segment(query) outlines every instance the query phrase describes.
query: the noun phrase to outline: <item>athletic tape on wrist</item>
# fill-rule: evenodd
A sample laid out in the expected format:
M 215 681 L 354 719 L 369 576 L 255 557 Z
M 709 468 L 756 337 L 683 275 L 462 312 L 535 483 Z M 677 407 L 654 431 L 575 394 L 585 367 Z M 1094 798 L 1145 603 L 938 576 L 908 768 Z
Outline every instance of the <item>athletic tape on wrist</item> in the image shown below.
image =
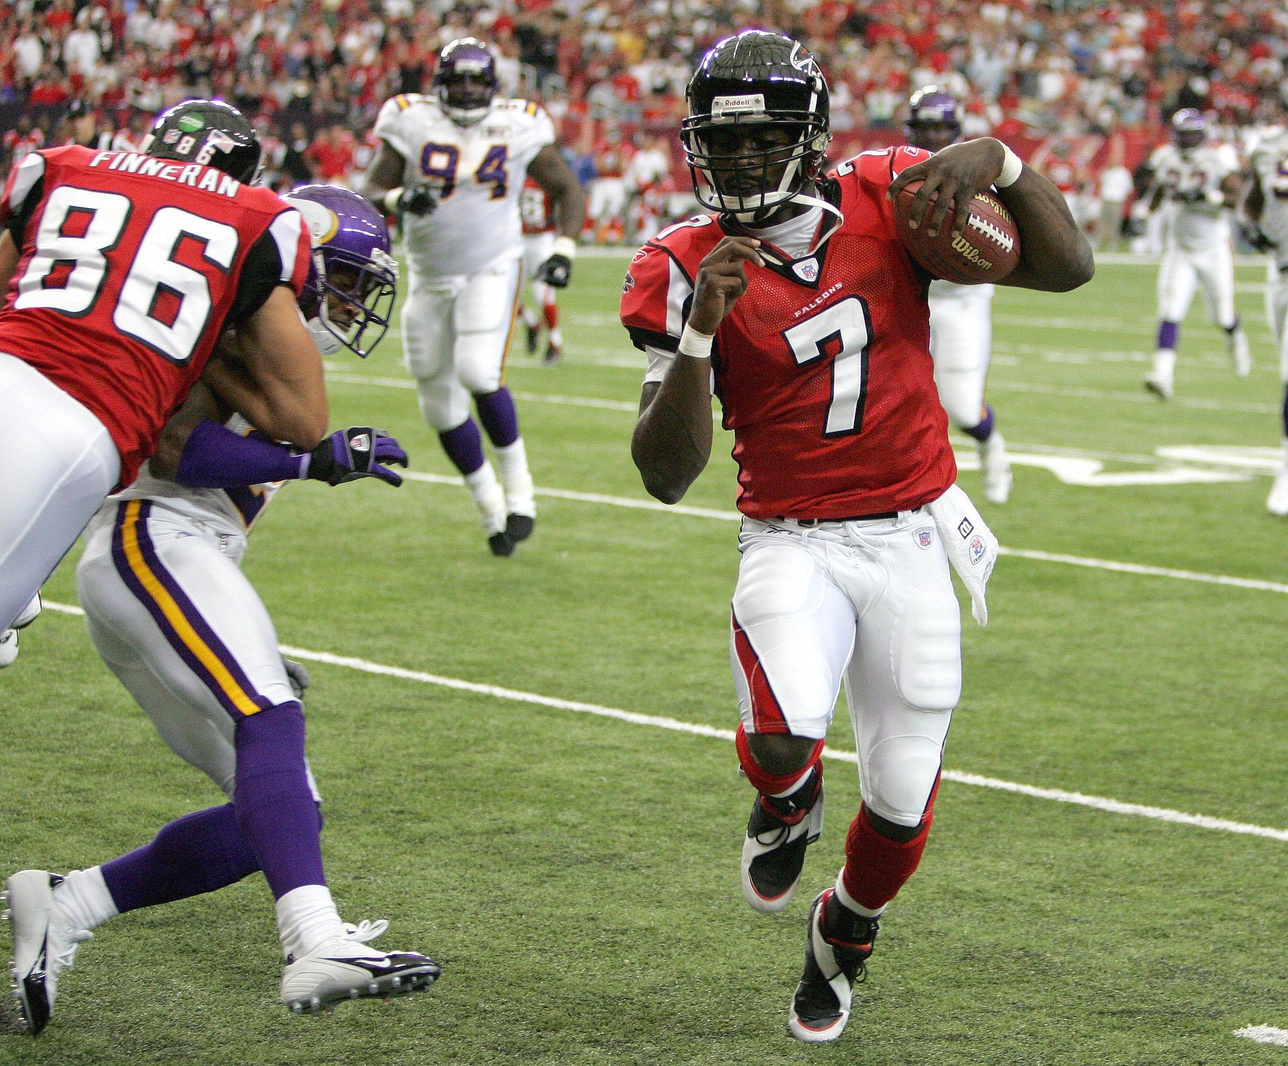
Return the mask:
M 994 182 L 995 187 L 999 189 L 1008 187 L 1016 182 L 1022 173 L 1023 163 L 1015 153 L 1003 143 L 1004 159 L 1000 172 Z
M 397 187 L 388 191 L 383 198 L 383 204 L 387 213 L 392 215 L 397 213 L 398 209 L 398 203 L 403 192 L 403 187 Z
M 552 249 L 552 254 L 565 256 L 570 262 L 575 258 L 577 250 L 577 244 L 573 239 L 565 235 L 560 235 L 554 242 Z
M 713 335 L 708 335 L 695 330 L 686 324 L 682 332 L 677 352 L 680 354 L 696 358 L 710 358 L 713 339 Z

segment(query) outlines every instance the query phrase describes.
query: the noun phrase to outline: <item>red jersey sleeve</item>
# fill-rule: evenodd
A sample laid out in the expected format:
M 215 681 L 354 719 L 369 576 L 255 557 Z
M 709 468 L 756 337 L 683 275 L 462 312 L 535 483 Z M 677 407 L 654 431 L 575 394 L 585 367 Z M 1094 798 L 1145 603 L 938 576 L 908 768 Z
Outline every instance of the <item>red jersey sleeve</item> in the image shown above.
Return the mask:
M 620 311 L 621 320 L 636 347 L 642 350 L 647 346 L 675 352 L 691 306 L 696 274 L 696 265 L 723 235 L 714 216 L 703 215 L 671 226 L 641 248 L 632 259 L 625 278 Z

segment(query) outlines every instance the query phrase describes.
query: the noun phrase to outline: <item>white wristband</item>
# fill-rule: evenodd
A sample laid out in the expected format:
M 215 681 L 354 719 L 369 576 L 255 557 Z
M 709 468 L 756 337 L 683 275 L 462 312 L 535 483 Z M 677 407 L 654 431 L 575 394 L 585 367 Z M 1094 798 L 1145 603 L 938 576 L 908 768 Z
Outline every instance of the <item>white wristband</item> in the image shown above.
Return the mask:
M 387 214 L 393 215 L 398 213 L 398 204 L 403 192 L 403 187 L 396 187 L 388 191 L 383 198 L 382 202 Z
M 708 335 L 695 330 L 690 326 L 686 324 L 682 332 L 677 350 L 678 354 L 684 355 L 696 358 L 710 358 L 713 339 L 713 335 Z
M 574 239 L 565 235 L 561 235 L 555 239 L 552 249 L 552 254 L 565 256 L 570 262 L 575 259 L 577 249 L 577 245 Z
M 993 184 L 999 189 L 1008 187 L 1016 182 L 1022 173 L 1023 164 L 1019 157 L 1007 146 L 1003 143 L 1004 160 L 1000 171 Z

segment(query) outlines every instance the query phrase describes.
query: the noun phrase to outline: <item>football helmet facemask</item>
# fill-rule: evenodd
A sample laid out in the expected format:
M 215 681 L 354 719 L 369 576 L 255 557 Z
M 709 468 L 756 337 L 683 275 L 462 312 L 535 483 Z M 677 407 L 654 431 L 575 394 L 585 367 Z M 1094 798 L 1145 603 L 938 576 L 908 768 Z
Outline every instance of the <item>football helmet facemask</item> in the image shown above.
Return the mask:
M 240 111 L 221 100 L 194 99 L 177 104 L 159 115 L 140 145 L 140 151 L 153 157 L 209 166 L 229 175 L 243 184 L 253 183 L 261 166 L 262 147 L 256 130 Z
M 825 78 L 814 56 L 795 40 L 775 33 L 750 29 L 720 42 L 705 54 L 686 91 L 690 115 L 682 123 L 681 138 L 697 199 L 708 208 L 730 213 L 742 223 L 764 222 L 778 207 L 798 198 L 823 171 L 829 140 L 829 98 Z M 758 136 L 754 126 L 773 125 L 774 136 Z
M 954 142 L 961 134 L 961 126 L 958 114 L 958 102 L 956 97 L 941 87 L 930 85 L 917 90 L 910 98 L 908 116 L 904 126 L 904 131 L 909 144 L 932 151 L 936 151 Z
M 1196 108 L 1183 108 L 1174 114 L 1171 121 L 1173 140 L 1177 147 L 1183 151 L 1196 148 L 1203 144 L 1207 135 L 1207 123 L 1202 113 Z
M 364 359 L 387 331 L 396 293 L 397 271 L 387 226 L 380 212 L 356 192 L 334 186 L 318 184 L 298 187 L 282 197 L 303 216 L 313 242 L 313 264 L 299 303 L 323 355 L 332 355 L 343 345 Z
M 451 42 L 441 50 L 432 83 L 443 110 L 457 124 L 465 126 L 476 123 L 486 116 L 498 87 L 495 58 L 489 48 L 475 37 L 464 37 Z

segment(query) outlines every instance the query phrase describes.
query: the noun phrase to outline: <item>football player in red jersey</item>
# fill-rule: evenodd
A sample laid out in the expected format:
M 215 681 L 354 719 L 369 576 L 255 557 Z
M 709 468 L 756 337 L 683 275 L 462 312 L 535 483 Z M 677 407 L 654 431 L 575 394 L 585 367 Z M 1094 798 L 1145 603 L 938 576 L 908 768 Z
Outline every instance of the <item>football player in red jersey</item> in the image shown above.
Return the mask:
M 801 875 L 806 846 L 821 831 L 823 791 L 820 751 L 844 683 L 856 738 L 863 803 L 848 831 L 844 869 L 811 907 L 804 972 L 788 1013 L 791 1034 L 805 1041 L 834 1040 L 848 1020 L 852 987 L 872 949 L 882 911 L 915 869 L 925 846 L 949 720 L 960 691 L 960 615 L 949 573 L 950 562 L 964 576 L 978 621 L 987 619 L 982 591 L 998 546 L 955 481 L 956 470 L 929 352 L 928 274 L 911 260 L 894 225 L 891 200 L 908 181 L 924 179 L 911 215 L 931 234 L 956 225 L 953 206 L 994 185 L 1020 227 L 1023 258 L 1004 284 L 1062 292 L 1090 280 L 1093 256 L 1057 190 L 992 138 L 966 142 L 933 154 L 905 147 L 864 153 L 822 176 L 829 131 L 827 86 L 816 60 L 800 44 L 777 34 L 746 30 L 709 50 L 691 81 L 682 138 L 698 198 L 715 212 L 666 229 L 637 253 L 626 276 L 622 321 L 649 361 L 631 452 L 651 495 L 678 502 L 708 462 L 712 442 L 711 389 L 719 396 L 739 467 L 740 569 L 732 609 L 731 655 L 740 713 L 737 747 L 741 767 L 757 791 L 741 857 L 744 895 L 756 910 L 785 908 Z
M 8 293 L 0 319 L 0 448 L 5 456 L 0 507 L 0 633 L 14 623 L 111 490 L 131 482 L 140 463 L 154 452 L 161 429 L 202 374 L 229 404 L 274 437 L 311 450 L 323 438 L 328 416 L 320 355 L 295 306 L 309 269 L 310 244 L 299 214 L 266 189 L 246 185 L 257 173 L 261 149 L 252 127 L 232 106 L 214 101 L 188 101 L 160 116 L 141 155 L 71 146 L 33 152 L 11 174 L 0 198 L 0 284 Z M 218 338 L 229 327 L 238 331 L 227 358 L 210 361 Z

